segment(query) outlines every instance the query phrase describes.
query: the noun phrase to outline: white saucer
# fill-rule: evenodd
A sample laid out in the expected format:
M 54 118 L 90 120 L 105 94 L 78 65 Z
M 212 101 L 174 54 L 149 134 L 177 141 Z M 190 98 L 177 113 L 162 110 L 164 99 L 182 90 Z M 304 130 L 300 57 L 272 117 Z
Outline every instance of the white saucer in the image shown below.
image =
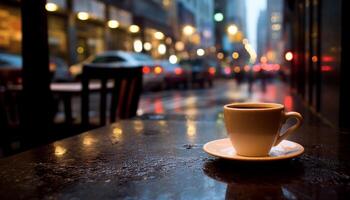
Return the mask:
M 288 140 L 284 140 L 278 145 L 272 148 L 268 156 L 260 157 L 249 157 L 237 155 L 235 150 L 233 147 L 229 138 L 224 138 L 226 139 L 221 139 L 212 141 L 207 143 L 203 146 L 204 151 L 211 155 L 222 158 L 227 159 L 233 160 L 256 161 L 264 161 L 279 160 L 290 159 L 296 157 L 300 155 L 304 152 L 304 147 L 299 144 Z

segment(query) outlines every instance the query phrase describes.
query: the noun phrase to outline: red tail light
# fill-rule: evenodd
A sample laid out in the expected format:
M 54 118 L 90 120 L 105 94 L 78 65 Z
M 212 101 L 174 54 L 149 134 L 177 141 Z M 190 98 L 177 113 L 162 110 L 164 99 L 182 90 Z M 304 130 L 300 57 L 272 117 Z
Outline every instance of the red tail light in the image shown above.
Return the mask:
M 215 67 L 210 67 L 209 70 L 208 70 L 211 75 L 215 75 L 216 71 Z
M 275 64 L 273 67 L 273 68 L 275 71 L 279 71 L 280 69 L 280 65 L 279 64 Z
M 174 71 L 176 75 L 180 75 L 184 72 L 183 71 L 180 67 L 176 67 Z
M 143 66 L 143 73 L 146 74 L 150 73 L 151 71 L 150 67 L 146 66 Z
M 163 70 L 161 66 L 156 66 L 154 69 L 154 73 L 157 74 L 159 74 L 163 72 Z
M 332 71 L 332 67 L 331 66 L 325 65 L 326 66 L 321 66 L 321 71 L 323 72 L 327 72 Z
M 263 66 L 262 64 L 262 68 L 261 66 L 262 70 L 268 71 L 272 71 L 274 68 L 274 66 L 270 64 L 264 64 Z
M 256 72 L 260 72 L 261 70 L 261 66 L 259 65 L 254 65 L 253 67 L 253 71 Z

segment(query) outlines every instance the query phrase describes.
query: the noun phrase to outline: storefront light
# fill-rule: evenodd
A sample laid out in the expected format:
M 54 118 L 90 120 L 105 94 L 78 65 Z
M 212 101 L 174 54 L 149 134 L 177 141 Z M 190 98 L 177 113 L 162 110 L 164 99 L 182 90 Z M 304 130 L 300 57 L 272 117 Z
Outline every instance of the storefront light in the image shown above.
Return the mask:
M 46 3 L 45 8 L 47 11 L 52 12 L 53 12 L 58 10 L 58 6 L 54 3 Z
M 84 20 L 88 20 L 90 16 L 89 17 L 89 13 L 85 12 L 78 12 L 77 17 L 79 18 L 77 19 Z
M 224 58 L 224 54 L 222 52 L 218 52 L 220 53 L 217 53 L 217 58 L 219 59 L 223 59 Z
M 227 27 L 227 30 L 228 34 L 233 35 L 235 35 L 238 31 L 238 27 L 234 24 L 230 25 Z
M 116 20 L 110 20 L 109 19 L 108 24 L 109 27 L 114 29 L 119 27 L 119 22 Z
M 84 53 L 84 48 L 80 46 L 78 47 L 77 48 L 77 53 L 82 54 Z
M 146 42 L 143 44 L 143 48 L 147 51 L 150 51 L 152 48 L 152 44 L 150 42 Z
M 184 44 L 182 41 L 179 41 L 175 43 L 175 48 L 177 51 L 181 51 L 184 50 L 185 45 Z
M 169 58 L 169 62 L 173 64 L 176 64 L 178 60 L 178 59 L 176 55 L 171 55 Z
M 195 29 L 194 27 L 190 25 L 187 25 L 183 27 L 183 34 L 187 35 L 188 36 L 192 35 L 193 33 L 194 35 Z
M 198 56 L 204 56 L 205 52 L 204 49 L 199 48 L 199 50 L 198 48 L 196 52 Z
M 158 53 L 162 55 L 164 55 L 166 52 L 166 45 L 164 44 L 159 44 L 158 49 Z
M 140 31 L 140 27 L 136 25 L 132 25 L 129 27 L 129 31 L 132 33 L 136 33 Z
M 165 39 L 164 38 L 164 34 L 161 32 L 158 31 L 154 33 L 154 37 L 159 40 Z
M 135 40 L 133 44 L 134 50 L 136 52 L 141 52 L 143 48 L 143 45 L 141 40 Z
M 238 59 L 239 57 L 239 53 L 237 52 L 233 52 L 232 55 L 233 59 Z
M 273 24 L 271 27 L 272 30 L 275 31 L 279 31 L 281 29 L 281 25 L 279 24 Z

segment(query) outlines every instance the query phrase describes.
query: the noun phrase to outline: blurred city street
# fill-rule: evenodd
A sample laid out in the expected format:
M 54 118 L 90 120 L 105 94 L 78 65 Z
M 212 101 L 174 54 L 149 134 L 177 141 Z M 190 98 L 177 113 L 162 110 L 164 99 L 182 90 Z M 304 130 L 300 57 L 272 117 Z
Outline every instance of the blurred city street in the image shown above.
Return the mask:
M 186 116 L 186 117 L 198 120 L 215 120 L 222 115 L 223 109 L 223 105 L 234 102 L 277 102 L 286 104 L 286 110 L 291 110 L 293 105 L 292 98 L 288 86 L 279 80 L 272 80 L 266 85 L 266 89 L 264 92 L 259 81 L 253 84 L 252 91 L 249 91 L 249 85 L 247 82 L 239 84 L 234 80 L 217 80 L 212 88 L 187 90 L 174 90 L 152 93 L 147 93 L 142 95 L 138 112 L 139 115 L 151 115 L 149 114 L 158 115 L 156 114 L 163 115 L 172 116 L 176 119 L 176 116 Z
M 264 89 L 259 79 L 252 83 L 251 90 L 248 82 L 239 83 L 235 80 L 229 79 L 219 79 L 214 82 L 213 88 L 177 89 L 158 91 L 150 91 L 142 93 L 137 114 L 139 118 L 148 119 L 160 120 L 164 119 L 175 120 L 184 120 L 189 119 L 193 120 L 216 121 L 218 120 L 222 122 L 223 105 L 234 102 L 276 102 L 284 104 L 287 111 L 290 111 L 294 109 L 293 98 L 288 84 L 278 79 L 269 80 Z M 98 121 L 99 111 L 98 113 L 99 100 L 98 95 L 91 95 L 92 102 L 90 116 L 92 121 Z M 73 100 L 73 108 L 75 120 L 80 121 L 80 98 L 78 97 Z M 64 117 L 63 106 L 57 115 L 57 121 L 63 121 Z

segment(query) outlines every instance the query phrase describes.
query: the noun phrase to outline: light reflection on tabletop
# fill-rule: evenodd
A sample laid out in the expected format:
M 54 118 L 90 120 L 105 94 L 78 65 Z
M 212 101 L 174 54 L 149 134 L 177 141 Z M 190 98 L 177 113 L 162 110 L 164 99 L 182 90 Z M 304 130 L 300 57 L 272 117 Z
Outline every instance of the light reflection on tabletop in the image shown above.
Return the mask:
M 58 157 L 60 157 L 64 155 L 67 151 L 67 149 L 59 145 L 55 145 L 54 143 L 54 148 L 55 148 L 54 150 L 54 154 Z

